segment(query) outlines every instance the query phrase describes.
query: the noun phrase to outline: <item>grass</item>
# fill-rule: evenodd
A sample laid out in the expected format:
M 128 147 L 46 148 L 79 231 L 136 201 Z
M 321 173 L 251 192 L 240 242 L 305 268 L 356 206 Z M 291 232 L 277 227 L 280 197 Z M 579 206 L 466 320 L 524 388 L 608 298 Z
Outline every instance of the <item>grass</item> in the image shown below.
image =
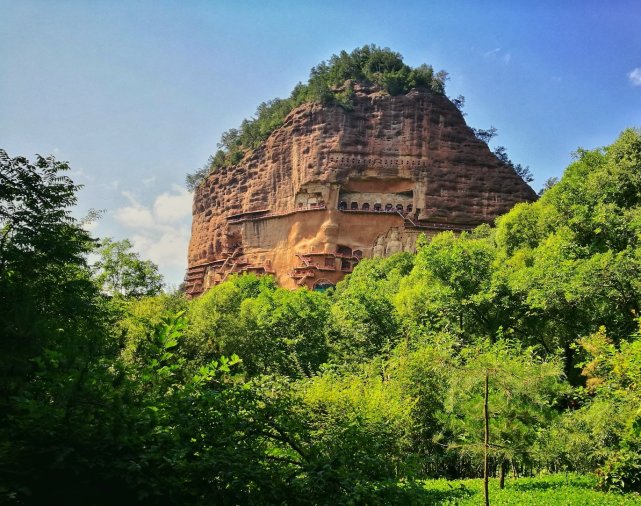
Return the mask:
M 490 481 L 490 502 L 492 506 L 509 505 L 579 505 L 583 506 L 620 505 L 641 505 L 641 496 L 628 494 L 624 495 L 595 491 L 596 480 L 593 476 L 570 474 L 566 475 L 553 475 L 531 478 L 506 479 L 505 488 L 500 491 L 497 478 Z M 445 480 L 433 480 L 423 482 L 426 490 L 443 490 L 450 489 L 457 496 L 445 498 L 439 504 L 448 505 L 476 505 L 483 504 L 483 481 L 479 479 L 473 479 L 449 482 Z
M 604 506 L 611 505 L 641 505 L 641 496 L 637 494 L 618 494 L 595 491 L 596 480 L 593 475 L 560 474 L 529 478 L 507 479 L 503 490 L 499 489 L 498 479 L 491 479 L 490 484 L 490 502 L 491 506 L 516 505 Z M 483 479 L 453 480 L 428 480 L 410 483 L 398 483 L 391 487 L 385 487 L 374 493 L 375 500 L 364 502 L 374 504 L 435 505 L 479 506 L 483 504 Z M 357 500 L 356 504 L 362 503 Z

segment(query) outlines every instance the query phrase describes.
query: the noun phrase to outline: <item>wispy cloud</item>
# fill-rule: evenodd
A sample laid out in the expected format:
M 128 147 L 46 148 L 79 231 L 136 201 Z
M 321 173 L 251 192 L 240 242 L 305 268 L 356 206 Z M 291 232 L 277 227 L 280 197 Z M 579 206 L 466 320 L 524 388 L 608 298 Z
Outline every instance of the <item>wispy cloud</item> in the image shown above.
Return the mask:
M 512 58 L 512 56 L 510 52 L 505 51 L 500 48 L 495 48 L 495 49 L 488 51 L 483 54 L 483 58 L 488 61 L 496 61 L 501 62 L 505 64 L 509 64 Z
M 84 169 L 80 168 L 73 170 L 70 171 L 70 175 L 74 178 L 78 180 L 82 180 L 90 182 L 94 182 L 96 178 L 93 176 L 87 173 Z
M 171 189 L 158 195 L 151 206 L 142 205 L 135 194 L 129 191 L 123 191 L 122 195 L 127 199 L 128 205 L 116 209 L 113 213 L 113 217 L 119 224 L 130 232 L 129 236 L 135 248 L 143 257 L 151 260 L 163 268 L 178 267 L 184 267 L 186 263 L 190 227 L 187 221 L 191 213 L 192 194 L 180 186 L 174 185 Z
M 151 187 L 155 185 L 156 181 L 156 176 L 152 176 L 148 178 L 142 180 L 144 186 L 147 187 Z
M 492 59 L 496 58 L 496 56 L 501 50 L 500 48 L 496 48 L 492 50 L 485 53 L 484 56 L 485 59 Z
M 628 74 L 628 77 L 630 81 L 633 86 L 641 86 L 641 67 L 638 67 L 634 69 Z

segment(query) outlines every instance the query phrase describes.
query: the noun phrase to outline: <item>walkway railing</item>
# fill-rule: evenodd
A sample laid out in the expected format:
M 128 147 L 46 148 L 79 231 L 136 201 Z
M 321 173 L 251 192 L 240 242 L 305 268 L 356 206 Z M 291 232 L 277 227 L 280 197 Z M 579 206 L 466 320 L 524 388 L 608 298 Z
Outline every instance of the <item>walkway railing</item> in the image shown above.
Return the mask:
M 265 212 L 265 214 L 261 214 L 257 216 L 251 216 L 231 217 L 227 218 L 227 223 L 238 223 L 248 221 L 256 221 L 268 218 L 284 216 L 294 214 L 300 212 L 315 211 L 328 209 L 325 204 L 319 204 L 315 205 L 310 205 L 293 209 L 282 211 Z M 256 211 L 253 213 L 261 213 L 264 211 Z M 245 214 L 250 214 L 253 212 L 249 212 Z
M 342 212 L 369 214 L 397 214 L 407 222 L 414 228 L 423 229 L 452 230 L 473 230 L 477 226 L 471 225 L 448 224 L 442 223 L 422 223 L 412 218 L 411 212 L 402 211 L 395 208 L 387 210 L 383 209 L 376 210 L 374 209 L 367 210 L 359 209 L 341 209 L 337 209 Z

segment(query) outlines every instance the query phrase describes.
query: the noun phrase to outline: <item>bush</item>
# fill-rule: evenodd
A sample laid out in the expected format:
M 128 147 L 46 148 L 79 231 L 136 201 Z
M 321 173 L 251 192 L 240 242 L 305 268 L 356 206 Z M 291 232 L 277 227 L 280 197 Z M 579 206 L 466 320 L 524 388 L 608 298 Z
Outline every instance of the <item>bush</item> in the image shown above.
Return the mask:
M 598 479 L 598 487 L 604 490 L 622 492 L 641 492 L 641 447 L 636 448 L 627 448 L 613 453 L 609 458 L 603 467 L 599 469 L 597 473 Z

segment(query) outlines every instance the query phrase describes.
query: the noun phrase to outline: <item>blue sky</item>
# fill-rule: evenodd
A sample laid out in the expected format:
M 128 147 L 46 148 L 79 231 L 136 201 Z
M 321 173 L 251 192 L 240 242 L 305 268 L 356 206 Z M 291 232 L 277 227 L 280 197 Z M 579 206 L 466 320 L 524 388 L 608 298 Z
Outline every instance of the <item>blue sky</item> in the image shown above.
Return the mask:
M 536 177 L 533 187 L 537 190 L 548 177 L 560 175 L 578 146 L 589 148 L 610 144 L 624 128 L 641 125 L 641 1 L 468 1 L 394 2 L 362 1 L 136 1 L 0 1 L 0 147 L 15 155 L 51 154 L 72 164 L 74 181 L 86 185 L 80 195 L 79 216 L 91 208 L 106 210 L 92 230 L 97 237 L 131 238 L 140 254 L 158 263 L 169 284 L 178 285 L 185 271 L 192 197 L 183 188 L 184 175 L 202 165 L 215 148 L 221 133 L 251 116 L 259 102 L 288 95 L 296 83 L 307 79 L 310 67 L 340 51 L 372 43 L 399 51 L 412 67 L 425 62 L 449 72 L 448 96 L 466 96 L 466 120 L 471 127 L 499 129 L 494 145 L 504 145 L 513 161 L 530 166 Z

